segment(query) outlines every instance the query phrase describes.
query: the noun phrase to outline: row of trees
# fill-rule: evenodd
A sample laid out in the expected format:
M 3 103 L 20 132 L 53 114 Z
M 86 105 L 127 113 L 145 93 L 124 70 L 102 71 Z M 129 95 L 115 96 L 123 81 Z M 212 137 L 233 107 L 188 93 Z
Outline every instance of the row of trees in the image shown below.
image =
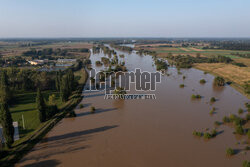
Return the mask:
M 14 77 L 15 72 L 11 71 L 1 70 L 0 91 L 0 123 L 2 127 L 3 131 L 3 136 L 5 140 L 6 147 L 11 147 L 14 141 L 14 131 L 13 122 L 9 108 L 14 98 L 13 93 L 16 87 L 14 83 L 18 80 L 22 80 L 23 89 L 30 90 L 37 89 L 37 95 L 36 100 L 37 110 L 39 114 L 39 118 L 40 122 L 44 122 L 54 116 L 58 111 L 57 105 L 55 103 L 55 96 L 51 95 L 48 102 L 46 102 L 41 91 L 45 87 L 41 84 L 32 85 L 32 81 L 33 82 L 29 76 L 32 74 L 36 74 L 36 72 L 32 72 L 28 70 L 29 71 L 22 72 L 21 71 L 22 75 L 17 75 Z M 74 76 L 72 69 L 75 70 L 81 67 L 79 64 L 74 67 L 63 72 L 60 71 L 55 73 L 54 77 L 53 84 L 48 87 L 48 90 L 54 90 L 60 91 L 60 97 L 62 102 L 67 101 L 69 97 L 78 85 L 78 83 Z M 46 80 L 48 73 L 43 73 L 45 76 L 36 75 L 36 77 L 42 77 Z
M 31 49 L 28 51 L 23 52 L 23 56 L 31 57 L 33 59 L 45 59 L 54 60 L 57 58 L 53 56 L 70 56 L 72 55 L 71 52 L 77 52 L 88 53 L 89 51 L 89 49 L 85 48 L 75 48 L 71 49 L 71 48 L 64 49 L 56 48 L 58 49 L 46 48 L 45 49 L 39 50 L 35 49 Z
M 0 66 L 2 67 L 6 66 L 4 67 L 12 66 L 16 67 L 18 66 L 22 66 L 26 64 L 28 62 L 20 56 L 10 57 L 1 57 L 0 55 Z
M 189 55 L 186 56 L 182 55 L 174 56 L 171 54 L 170 54 L 165 58 L 167 58 L 175 62 L 175 65 L 179 68 L 191 68 L 194 63 L 231 63 L 234 61 L 231 58 L 223 56 L 217 55 L 219 56 L 207 57 L 201 57 L 199 54 L 195 57 L 193 57 Z
M 5 140 L 5 143 L 7 147 L 11 147 L 11 146 L 14 141 L 14 131 L 13 122 L 10 111 L 9 110 L 9 103 L 11 98 L 10 94 L 10 90 L 8 84 L 8 78 L 5 71 L 2 71 L 0 85 L 0 123 L 2 127 L 3 131 L 3 136 Z
M 13 91 L 17 90 L 20 91 L 20 90 L 25 91 L 36 91 L 38 87 L 39 89 L 40 87 L 41 91 L 48 90 L 59 90 L 58 88 L 59 82 L 55 80 L 59 77 L 56 77 L 57 74 L 60 73 L 60 75 L 65 75 L 69 70 L 73 71 L 77 71 L 83 67 L 83 63 L 84 62 L 80 61 L 73 66 L 68 70 L 59 72 L 54 71 L 50 72 L 41 71 L 37 71 L 30 69 L 24 69 L 16 68 L 12 67 L 1 71 L 6 71 L 5 74 L 7 75 L 9 88 Z
M 119 50 L 128 52 L 132 52 L 133 50 L 133 48 L 127 46 L 114 44 L 110 44 L 110 46 Z
M 60 91 L 61 99 L 63 102 L 67 101 L 70 96 L 77 86 L 78 83 L 75 81 L 73 72 L 71 71 L 73 70 L 69 70 L 65 76 L 61 78 L 59 78 L 60 80 L 59 79 L 60 85 L 59 87 Z

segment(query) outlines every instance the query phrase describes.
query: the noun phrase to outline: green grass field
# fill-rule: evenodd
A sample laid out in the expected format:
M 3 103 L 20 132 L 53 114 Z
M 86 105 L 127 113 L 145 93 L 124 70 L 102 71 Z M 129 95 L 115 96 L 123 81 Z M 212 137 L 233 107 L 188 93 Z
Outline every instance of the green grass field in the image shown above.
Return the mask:
M 13 121 L 17 121 L 19 125 L 20 137 L 22 137 L 32 132 L 39 126 L 40 122 L 39 123 L 38 113 L 36 109 L 36 92 L 23 92 L 16 95 L 15 96 L 16 98 L 15 103 L 14 105 L 10 107 L 10 110 L 12 115 Z M 59 99 L 59 94 L 58 92 L 46 91 L 44 92 L 42 92 L 45 99 L 48 100 L 48 98 L 51 94 L 55 94 L 56 96 L 56 103 L 59 107 L 61 104 L 61 103 Z M 24 130 L 22 116 L 24 117 L 24 122 L 25 128 Z
M 40 124 L 38 112 L 36 109 L 36 91 L 32 92 L 17 92 L 15 95 L 15 102 L 10 108 L 10 109 L 12 116 L 14 122 L 17 121 L 19 125 L 19 133 L 21 138 L 27 135 L 28 135 L 34 131 L 38 128 Z M 43 91 L 42 93 L 45 99 L 45 101 L 48 101 L 50 95 L 54 94 L 56 98 L 56 103 L 59 109 L 63 106 L 63 104 L 60 99 L 60 93 L 55 91 Z M 87 75 L 85 70 L 81 68 L 81 70 L 75 72 L 74 75 L 79 78 L 79 84 L 84 84 L 86 80 Z M 22 115 L 24 118 L 24 122 L 25 128 L 24 130 Z

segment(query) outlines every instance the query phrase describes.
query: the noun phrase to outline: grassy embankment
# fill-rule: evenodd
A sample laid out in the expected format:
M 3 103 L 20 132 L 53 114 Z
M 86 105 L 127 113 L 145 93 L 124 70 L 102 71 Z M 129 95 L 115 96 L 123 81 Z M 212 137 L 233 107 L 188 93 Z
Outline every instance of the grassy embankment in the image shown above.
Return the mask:
M 71 111 L 73 110 L 82 99 L 82 93 L 83 87 L 87 78 L 87 73 L 84 68 L 80 70 L 75 72 L 75 76 L 79 78 L 78 83 L 79 81 L 79 86 L 66 103 L 60 102 L 59 96 L 59 92 L 55 92 L 49 91 L 43 92 L 45 99 L 48 100 L 49 95 L 54 94 L 56 95 L 56 102 L 60 111 L 60 112 L 51 119 L 43 123 L 40 123 L 38 117 L 38 113 L 36 109 L 36 101 L 35 103 L 36 96 L 36 92 L 29 92 L 21 93 L 17 95 L 17 104 L 10 108 L 12 114 L 13 120 L 19 122 L 20 140 L 16 141 L 11 149 L 5 151 L 4 153 L 8 155 L 3 158 L 1 154 L 0 166 L 12 166 L 25 155 L 28 151 L 32 149 L 34 145 L 40 141 L 46 134 L 48 132 L 63 118 Z M 24 116 L 25 122 L 25 130 L 23 129 L 22 124 L 22 115 Z

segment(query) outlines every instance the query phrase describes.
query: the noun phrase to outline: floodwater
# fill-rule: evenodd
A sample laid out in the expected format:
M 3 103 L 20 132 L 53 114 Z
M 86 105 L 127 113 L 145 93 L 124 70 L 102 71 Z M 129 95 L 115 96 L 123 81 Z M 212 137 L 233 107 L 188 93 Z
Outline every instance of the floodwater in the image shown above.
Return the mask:
M 227 126 L 221 125 L 217 129 L 220 133 L 214 138 L 207 141 L 202 138 L 197 138 L 192 135 L 193 130 L 205 131 L 206 128 L 213 129 L 215 121 L 221 121 L 224 116 L 232 113 L 236 114 L 239 108 L 243 108 L 248 99 L 229 86 L 226 86 L 222 89 L 217 89 L 212 86 L 213 76 L 195 69 L 181 70 L 181 76 L 175 68 L 169 68 L 167 72 L 169 75 L 162 76 L 161 83 L 157 85 L 156 96 L 156 100 L 104 100 L 104 92 L 83 92 L 84 97 L 81 103 L 85 106 L 81 110 L 78 106 L 76 110 L 77 118 L 65 118 L 47 134 L 43 140 L 32 149 L 16 166 L 75 166 L 98 167 L 168 167 L 179 167 L 183 166 L 194 167 L 222 167 L 220 166 L 230 167 L 241 166 L 244 160 L 250 160 L 250 151 L 243 155 L 242 149 L 246 146 L 241 142 L 248 139 L 244 137 L 240 137 L 233 134 L 233 129 Z M 123 52 L 117 50 L 118 54 L 124 54 L 127 69 L 132 71 L 136 68 L 141 68 L 142 71 L 146 71 L 155 72 L 155 67 L 151 56 L 143 56 L 137 55 L 134 51 L 130 54 Z M 95 61 L 104 56 L 103 53 L 91 55 L 93 67 L 99 70 L 105 67 L 95 67 Z M 226 156 L 226 150 L 229 146 L 237 150 L 237 154 L 231 158 Z M 191 100 L 191 94 L 198 94 L 202 95 L 202 99 L 198 100 Z M 213 106 L 216 108 L 216 113 L 212 117 L 209 113 Z M 90 106 L 96 107 L 96 114 L 90 114 Z M 209 101 L 213 95 L 217 100 L 212 106 Z M 201 85 L 198 81 L 203 78 L 206 80 L 207 84 Z M 183 82 L 186 86 L 183 88 L 178 88 Z M 183 75 L 187 76 L 185 80 L 182 79 Z

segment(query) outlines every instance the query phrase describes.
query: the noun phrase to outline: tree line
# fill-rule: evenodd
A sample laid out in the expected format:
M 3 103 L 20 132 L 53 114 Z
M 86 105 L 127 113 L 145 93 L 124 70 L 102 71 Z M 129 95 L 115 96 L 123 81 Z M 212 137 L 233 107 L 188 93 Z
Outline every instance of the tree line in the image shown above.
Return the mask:
M 82 68 L 82 63 L 78 63 L 77 65 L 64 71 L 50 72 L 39 72 L 32 70 L 27 70 L 14 68 L 6 69 L 8 70 L 3 69 L 1 70 L 0 81 L 0 123 L 2 127 L 3 131 L 3 136 L 5 140 L 5 145 L 9 148 L 13 144 L 14 140 L 14 133 L 13 120 L 9 108 L 15 100 L 14 94 L 19 91 L 37 91 L 36 102 L 36 108 L 39 115 L 39 119 L 41 123 L 44 122 L 54 116 L 59 111 L 55 102 L 55 95 L 50 95 L 47 103 L 45 100 L 42 91 L 45 90 L 55 90 L 60 92 L 60 99 L 62 102 L 66 102 L 79 85 L 77 80 L 74 76 L 73 71 L 77 71 L 78 69 Z
M 199 54 L 195 57 L 193 57 L 189 55 L 186 56 L 182 55 L 174 56 L 171 54 L 170 54 L 165 57 L 175 62 L 175 65 L 179 68 L 191 68 L 194 63 L 231 63 L 234 61 L 231 58 L 223 56 L 217 55 L 219 56 L 207 57 L 201 57 Z
M 28 56 L 32 58 L 33 59 L 45 59 L 54 60 L 57 58 L 52 56 L 70 56 L 73 55 L 69 52 L 77 52 L 88 53 L 89 51 L 89 49 L 85 48 L 69 48 L 65 49 L 57 48 L 58 49 L 46 48 L 41 50 L 39 49 L 35 49 L 33 48 L 29 50 L 22 53 L 23 56 Z

